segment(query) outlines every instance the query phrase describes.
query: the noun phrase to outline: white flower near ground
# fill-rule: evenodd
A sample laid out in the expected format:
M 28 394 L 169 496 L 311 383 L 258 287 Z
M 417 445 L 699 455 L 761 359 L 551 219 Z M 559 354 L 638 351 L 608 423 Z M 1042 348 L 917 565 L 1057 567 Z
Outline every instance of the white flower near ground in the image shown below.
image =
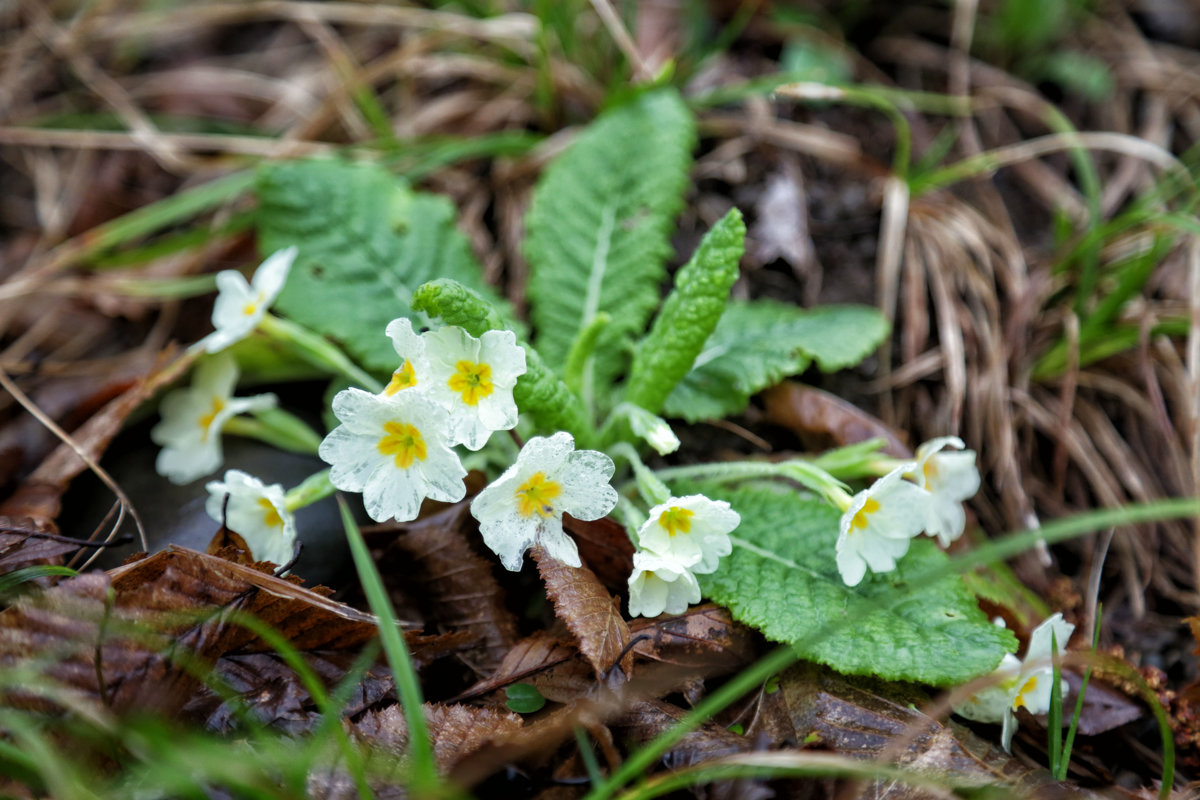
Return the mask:
M 965 513 L 962 503 L 978 491 L 981 481 L 976 464 L 976 453 L 967 449 L 959 437 L 948 436 L 932 439 L 919 446 L 916 455 L 916 466 L 906 477 L 931 493 L 926 533 L 937 537 L 944 548 L 961 536 L 965 527 Z M 952 447 L 961 452 L 944 452 L 947 447 Z
M 740 523 L 740 516 L 726 501 L 714 501 L 701 494 L 670 499 L 650 509 L 649 517 L 638 531 L 639 546 L 658 555 L 676 557 L 696 574 L 707 574 L 716 570 L 720 558 L 730 554 L 732 547 L 729 535 Z
M 338 489 L 362 493 L 367 514 L 378 523 L 390 519 L 405 521 L 417 518 L 423 498 L 455 503 L 465 496 L 464 469 L 457 455 L 447 446 L 443 410 L 421 392 L 403 392 L 390 399 L 354 387 L 337 393 L 332 404 L 333 412 L 342 424 L 329 433 L 320 444 L 317 454 L 331 466 L 330 481 Z
M 228 353 L 201 361 L 195 370 L 192 385 L 173 390 L 164 396 L 159 407 L 161 419 L 150 432 L 151 440 L 163 447 L 156 459 L 156 471 L 176 484 L 185 484 L 211 473 L 219 468 L 223 459 L 221 429 L 235 414 L 274 407 L 276 399 L 272 393 L 243 398 L 232 397 L 238 375 L 236 362 Z
M 573 437 L 564 431 L 549 437 L 533 437 L 522 448 L 516 462 L 471 502 L 471 513 L 479 522 L 482 537 L 508 570 L 519 571 L 526 550 L 535 545 L 541 545 L 549 555 L 571 566 L 581 566 L 576 544 L 562 529 L 562 517 L 565 512 L 580 520 L 594 520 L 606 516 L 617 504 L 617 492 L 608 484 L 614 471 L 613 459 L 597 451 L 575 450 Z
M 257 326 L 284 286 L 298 250 L 293 246 L 273 253 L 259 266 L 249 284 L 238 270 L 223 270 L 215 276 L 218 293 L 212 313 L 212 321 L 215 331 L 196 343 L 209 353 L 216 353 L 248 336 Z
M 1031 632 L 1028 649 L 1023 660 L 1007 653 L 992 677 L 994 682 L 953 707 L 955 712 L 966 718 L 982 722 L 1002 722 L 1002 745 L 1009 752 L 1017 724 L 1015 712 L 1024 707 L 1032 714 L 1046 713 L 1050 707 L 1053 676 L 1052 643 L 1056 643 L 1059 653 L 1063 652 L 1075 626 L 1062 619 L 1061 613 L 1055 613 Z M 1061 684 L 1064 698 L 1070 690 L 1065 681 Z
M 701 592 L 697 579 L 686 561 L 675 555 L 664 555 L 639 549 L 633 556 L 634 570 L 629 579 L 629 616 L 656 617 L 664 613 L 683 614 L 691 604 L 701 602 Z
M 449 326 L 417 335 L 408 319 L 399 318 L 388 325 L 387 332 L 404 363 L 395 373 L 384 391 L 385 395 L 394 396 L 401 390 L 414 387 L 427 392 L 448 411 L 448 433 L 452 444 L 462 444 L 471 450 L 480 450 L 494 431 L 510 429 L 516 425 L 518 412 L 513 396 L 513 389 L 518 378 L 526 372 L 525 351 L 516 344 L 515 334 L 510 331 L 488 331 L 477 339 L 458 326 Z
M 286 508 L 283 488 L 280 484 L 265 485 L 257 478 L 237 469 L 226 470 L 224 481 L 211 481 L 206 486 L 209 496 L 206 502 L 206 513 L 242 537 L 250 549 L 252 557 L 258 561 L 269 561 L 279 565 L 287 564 L 292 558 L 295 549 L 296 529 L 292 514 Z
M 907 552 L 912 538 L 920 534 L 927 524 L 930 493 L 911 482 L 903 480 L 903 476 L 914 469 L 914 462 L 905 462 L 874 482 L 870 487 L 856 494 L 841 517 L 836 545 L 836 562 L 844 583 L 849 586 L 859 585 L 867 569 L 877 573 L 895 570 L 897 560 Z

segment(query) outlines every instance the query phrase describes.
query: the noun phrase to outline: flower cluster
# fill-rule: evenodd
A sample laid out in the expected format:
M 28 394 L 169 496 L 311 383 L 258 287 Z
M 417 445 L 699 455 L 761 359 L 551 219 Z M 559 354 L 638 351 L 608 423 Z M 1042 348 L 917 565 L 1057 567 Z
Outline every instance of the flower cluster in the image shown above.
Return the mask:
M 367 514 L 376 521 L 415 519 L 424 498 L 456 503 L 465 496 L 465 470 L 452 448 L 460 443 L 475 451 L 483 446 L 493 431 L 511 429 L 517 422 L 517 409 L 511 393 L 518 377 L 525 373 L 525 355 L 510 331 L 488 331 L 478 340 L 456 326 L 417 334 L 407 318 L 393 320 L 385 330 L 402 362 L 383 391 L 373 395 L 356 387 L 344 390 L 333 399 L 333 413 L 341 423 L 322 442 L 317 453 L 331 466 L 330 481 L 339 489 L 363 493 Z
M 1024 708 L 1032 714 L 1040 714 L 1049 711 L 1053 677 L 1053 656 L 1055 652 L 1063 652 L 1075 626 L 1063 620 L 1060 613 L 1056 613 L 1039 625 L 1031 634 L 1027 651 L 1024 660 L 1007 653 L 992 677 L 990 685 L 953 707 L 955 712 L 969 719 L 982 722 L 1002 722 L 1002 746 L 1008 752 L 1016 727 L 1016 710 Z M 1065 696 L 1068 688 L 1064 681 L 1062 688 Z
M 964 449 L 964 443 L 956 437 L 942 437 L 922 444 L 918 449 L 915 460 L 901 463 L 871 485 L 844 503 L 836 547 L 836 562 L 844 583 L 849 586 L 859 585 L 868 569 L 875 573 L 894 571 L 898 559 L 907 553 L 911 540 L 922 532 L 936 536 L 945 547 L 961 536 L 965 527 L 965 513 L 961 504 L 978 490 L 980 477 L 975 465 L 975 452 Z M 944 452 L 948 446 L 956 448 L 962 452 Z
M 729 534 L 740 524 L 740 516 L 725 501 L 713 501 L 701 494 L 682 497 L 673 497 L 651 509 L 648 520 L 638 530 L 639 549 L 633 557 L 634 571 L 629 579 L 630 615 L 653 617 L 664 613 L 679 614 L 702 598 L 696 575 L 714 573 L 721 557 L 728 555 L 732 548 Z

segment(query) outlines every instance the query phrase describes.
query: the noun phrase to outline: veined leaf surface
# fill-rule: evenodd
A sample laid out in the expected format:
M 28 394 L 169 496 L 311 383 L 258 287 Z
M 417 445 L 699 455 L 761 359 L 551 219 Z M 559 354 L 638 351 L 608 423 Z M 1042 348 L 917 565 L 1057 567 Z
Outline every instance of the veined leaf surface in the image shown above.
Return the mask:
M 729 501 L 741 516 L 733 550 L 714 574 L 698 576 L 706 596 L 729 608 L 734 618 L 756 628 L 771 639 L 792 644 L 803 658 L 829 665 L 842 672 L 943 685 L 962 683 L 995 669 L 1005 653 L 1016 649 L 1013 633 L 990 623 L 960 576 L 951 574 L 934 581 L 911 581 L 946 562 L 946 557 L 929 538 L 916 539 L 894 573 L 870 574 L 856 587 L 845 586 L 838 573 L 834 553 L 840 513 L 828 503 L 787 490 L 756 488 L 731 489 L 702 484 L 687 489 Z
M 552 368 L 562 371 L 574 339 L 602 312 L 610 313 L 612 322 L 601 336 L 582 378 L 582 394 L 593 399 L 622 371 L 633 336 L 643 330 L 659 300 L 673 219 L 682 204 L 695 136 L 693 116 L 675 91 L 661 90 L 642 95 L 636 101 L 601 115 L 546 171 L 535 192 L 527 223 L 525 250 L 531 269 L 527 290 L 538 350 Z

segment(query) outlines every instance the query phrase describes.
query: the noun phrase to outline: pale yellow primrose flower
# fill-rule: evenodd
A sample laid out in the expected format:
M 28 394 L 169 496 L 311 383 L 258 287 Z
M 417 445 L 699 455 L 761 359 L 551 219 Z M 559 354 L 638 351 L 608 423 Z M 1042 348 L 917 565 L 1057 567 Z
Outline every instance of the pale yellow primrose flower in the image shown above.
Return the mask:
M 211 481 L 205 486 L 210 495 L 206 503 L 206 513 L 238 534 L 250 548 L 252 557 L 258 561 L 269 561 L 279 565 L 289 563 L 295 551 L 296 529 L 292 514 L 286 508 L 284 491 L 280 484 L 265 485 L 259 479 L 240 470 L 232 469 L 225 472 L 224 481 Z
M 836 544 L 836 562 L 843 581 L 848 587 L 860 584 L 868 567 L 877 573 L 895 570 L 897 560 L 908 551 L 911 539 L 920 534 L 927 524 L 931 497 L 929 492 L 902 478 L 914 469 L 914 462 L 905 462 L 874 482 L 869 488 L 854 495 L 840 520 L 840 532 Z
M 212 314 L 213 332 L 196 344 L 209 353 L 216 353 L 248 336 L 257 326 L 286 283 L 289 272 L 298 252 L 297 247 L 293 246 L 273 253 L 259 266 L 249 284 L 237 270 L 223 270 L 216 275 L 218 291 Z
M 340 490 L 363 493 L 367 514 L 378 523 L 390 519 L 405 521 L 417 518 L 424 497 L 446 502 L 456 502 L 465 496 L 464 469 L 457 455 L 447 445 L 443 410 L 421 392 L 403 392 L 392 398 L 374 395 L 357 388 L 351 388 L 337 393 L 332 404 L 334 414 L 342 423 L 325 437 L 318 449 L 319 456 L 331 465 L 330 482 Z
M 617 504 L 617 492 L 608 484 L 614 471 L 613 461 L 606 454 L 589 450 L 575 451 L 573 437 L 563 431 L 549 437 L 533 437 L 523 447 L 516 462 L 471 502 L 471 513 L 478 520 L 483 539 L 509 571 L 519 571 L 526 550 L 536 545 L 542 546 L 549 555 L 571 566 L 581 566 L 576 544 L 562 529 L 563 512 L 581 520 L 594 520 L 606 516 Z
M 656 617 L 663 613 L 683 614 L 691 604 L 701 602 L 701 590 L 693 572 L 685 560 L 676 555 L 663 555 L 639 549 L 633 556 L 634 570 L 629 579 L 629 616 Z
M 185 484 L 214 472 L 222 464 L 221 430 L 228 420 L 239 413 L 274 407 L 277 398 L 271 393 L 242 398 L 231 397 L 239 375 L 236 362 L 228 353 L 201 361 L 195 370 L 191 386 L 174 390 L 165 395 L 159 407 L 161 419 L 150 432 L 151 440 L 163 447 L 156 459 L 156 471 L 176 484 Z
M 714 501 L 702 495 L 691 495 L 678 498 L 674 497 L 650 510 L 648 519 L 638 531 L 638 544 L 644 549 L 665 557 L 673 557 L 697 574 L 707 574 L 716 570 L 720 558 L 730 554 L 732 547 L 729 535 L 740 523 L 740 516 L 726 501 Z
M 1017 726 L 1016 711 L 1024 706 L 1032 715 L 1049 711 L 1053 678 L 1052 643 L 1056 640 L 1059 653 L 1063 652 L 1075 626 L 1062 620 L 1062 613 L 1056 613 L 1046 620 L 1031 633 L 1028 649 L 1023 660 L 1007 653 L 994 674 L 995 681 L 963 702 L 954 706 L 954 711 L 962 716 L 978 722 L 1002 722 L 1002 745 L 1008 752 Z M 1064 699 L 1070 689 L 1064 680 L 1061 685 Z
M 452 444 L 462 444 L 471 450 L 478 450 L 485 444 L 493 431 L 512 429 L 517 423 L 518 411 L 512 395 L 518 378 L 526 372 L 525 354 L 511 331 L 488 331 L 477 339 L 458 326 L 449 326 L 417 335 L 408 318 L 398 318 L 389 324 L 386 332 L 404 363 L 394 374 L 383 394 L 392 398 L 405 389 L 425 391 L 448 411 L 448 434 Z
M 976 453 L 967 449 L 959 437 L 948 436 L 933 439 L 919 446 L 916 455 L 916 467 L 906 477 L 931 493 L 926 533 L 936 537 L 944 548 L 961 536 L 965 527 L 965 513 L 962 503 L 978 491 L 981 481 L 976 464 Z M 942 452 L 948 447 L 952 447 L 963 452 Z

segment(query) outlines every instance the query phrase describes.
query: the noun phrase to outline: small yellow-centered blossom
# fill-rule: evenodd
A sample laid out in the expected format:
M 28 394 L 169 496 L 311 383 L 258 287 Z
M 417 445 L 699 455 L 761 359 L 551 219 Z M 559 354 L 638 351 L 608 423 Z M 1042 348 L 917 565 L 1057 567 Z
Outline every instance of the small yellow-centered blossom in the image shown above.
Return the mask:
M 230 418 L 240 413 L 274 407 L 276 400 L 273 394 L 264 394 L 243 398 L 232 397 L 238 375 L 236 363 L 230 354 L 222 354 L 202 361 L 195 370 L 191 386 L 174 390 L 165 395 L 160 405 L 161 419 L 150 432 L 151 440 L 163 447 L 156 459 L 156 471 L 176 484 L 185 484 L 211 473 L 219 468 L 223 459 L 221 431 Z
M 693 572 L 685 561 L 674 555 L 663 555 L 639 549 L 633 556 L 634 571 L 629 579 L 629 616 L 656 617 L 664 613 L 683 614 L 691 604 L 701 602 L 701 590 Z
M 339 489 L 363 493 L 367 515 L 380 522 L 390 519 L 405 521 L 417 518 L 423 498 L 455 503 L 465 496 L 464 469 L 457 455 L 447 445 L 443 410 L 421 392 L 400 392 L 391 398 L 351 388 L 336 394 L 332 410 L 342 424 L 326 435 L 318 450 L 320 457 L 331 465 L 330 482 Z
M 981 480 L 976 464 L 976 453 L 965 449 L 965 445 L 959 437 L 948 436 L 933 439 L 919 446 L 916 455 L 916 466 L 906 477 L 931 493 L 926 533 L 936 537 L 944 548 L 961 536 L 965 527 L 965 513 L 962 503 L 978 491 Z M 955 448 L 956 452 L 946 452 L 947 447 Z
M 298 251 L 294 246 L 275 252 L 260 265 L 249 283 L 237 270 L 223 270 L 216 275 L 218 293 L 212 313 L 212 321 L 215 331 L 196 344 L 209 353 L 216 353 L 248 336 L 257 326 L 284 286 Z
M 286 508 L 283 488 L 280 484 L 264 485 L 262 481 L 240 470 L 232 469 L 225 472 L 224 481 L 211 481 L 206 486 L 209 496 L 206 503 L 206 512 L 213 518 L 241 536 L 250 548 L 252 556 L 257 560 L 283 565 L 291 560 L 295 549 L 296 529 L 292 514 Z
M 563 431 L 549 437 L 533 437 L 523 447 L 515 463 L 471 502 L 471 513 L 478 520 L 483 540 L 497 555 L 506 568 L 513 571 L 520 569 L 525 551 L 536 545 L 542 546 L 548 554 L 571 566 L 581 566 L 576 544 L 562 529 L 562 517 L 565 512 L 580 520 L 594 520 L 607 515 L 617 503 L 617 493 L 609 483 L 615 466 L 606 454 L 589 450 L 575 450 L 573 437 Z
M 906 462 L 879 479 L 868 488 L 854 495 L 840 520 L 840 530 L 836 545 L 836 562 L 844 584 L 854 587 L 861 582 L 867 569 L 877 573 L 893 571 L 896 566 L 896 561 L 907 552 L 912 538 L 920 534 L 927 524 L 930 492 L 902 478 L 915 467 L 914 462 Z
M 447 410 L 447 432 L 452 444 L 462 444 L 472 451 L 480 449 L 494 431 L 511 429 L 517 422 L 517 409 L 512 392 L 517 380 L 526 370 L 524 350 L 516 344 L 515 334 L 510 331 L 487 331 L 477 340 L 460 327 L 449 326 L 417 335 L 408 319 L 400 318 L 389 324 L 387 332 L 397 353 L 405 360 L 384 390 L 384 395 L 393 396 L 410 387 L 425 392 Z
M 1002 742 L 1004 749 L 1008 751 L 1017 726 L 1016 711 L 1022 707 L 1034 715 L 1048 712 L 1050 705 L 1053 676 L 1052 645 L 1057 644 L 1059 653 L 1063 653 L 1075 626 L 1062 619 L 1061 613 L 1055 613 L 1032 631 L 1024 660 L 1007 653 L 993 676 L 993 683 L 954 707 L 955 712 L 966 718 L 982 722 L 1002 722 Z M 1061 684 L 1064 698 L 1070 690 L 1065 681 Z
M 684 497 L 674 497 L 650 510 L 648 519 L 638 531 L 638 544 L 644 549 L 665 557 L 670 556 L 689 566 L 694 574 L 707 574 L 716 570 L 719 559 L 730 554 L 732 547 L 729 535 L 740 523 L 740 516 L 726 501 L 714 501 L 702 495 L 692 495 Z

